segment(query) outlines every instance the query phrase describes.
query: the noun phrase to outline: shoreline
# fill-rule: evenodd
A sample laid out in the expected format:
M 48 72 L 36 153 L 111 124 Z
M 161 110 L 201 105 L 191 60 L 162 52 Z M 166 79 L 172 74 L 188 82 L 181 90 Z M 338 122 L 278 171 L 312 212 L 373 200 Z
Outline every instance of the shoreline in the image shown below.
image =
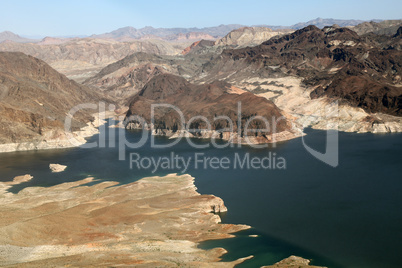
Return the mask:
M 168 129 L 155 129 L 149 124 L 147 124 L 144 129 L 150 131 L 152 135 L 166 137 L 170 139 L 184 138 L 213 139 L 225 141 L 232 144 L 253 145 L 257 145 L 270 144 L 290 140 L 304 136 L 306 134 L 299 128 L 295 128 L 277 133 L 270 134 L 265 137 L 259 136 L 260 137 L 247 136 L 246 138 L 242 137 L 241 138 L 237 132 L 221 132 L 214 130 L 201 130 L 194 134 L 186 130 L 178 130 L 174 132 Z M 140 125 L 136 123 L 130 122 L 124 128 L 127 130 L 141 130 L 143 129 Z
M 234 237 L 236 232 L 251 228 L 247 225 L 233 224 L 222 224 L 218 213 L 227 211 L 222 199 L 213 195 L 200 195 L 194 184 L 194 176 L 170 174 L 162 177 L 147 177 L 131 183 L 123 185 L 112 181 L 105 181 L 87 186 L 96 180 L 90 177 L 79 181 L 64 183 L 49 187 L 28 187 L 15 194 L 8 192 L 9 187 L 32 180 L 30 175 L 19 176 L 8 182 L 0 182 L 0 212 L 5 216 L 0 219 L 0 266 L 57 266 L 68 263 L 78 266 L 112 266 L 119 265 L 172 266 L 182 265 L 201 267 L 232 267 L 254 257 L 247 256 L 231 262 L 221 262 L 221 256 L 227 252 L 223 247 L 206 250 L 198 248 L 199 243 L 207 240 L 224 239 Z M 291 256 L 271 267 L 286 267 L 290 264 L 302 267 L 316 267 L 308 265 L 309 261 L 299 257 Z
M 233 233 L 250 228 L 246 225 L 222 224 L 220 218 L 216 213 L 223 212 L 227 210 L 221 198 L 211 195 L 200 195 L 196 190 L 193 176 L 172 174 L 162 177 L 148 177 L 126 185 L 120 185 L 116 182 L 108 181 L 89 186 L 85 185 L 96 180 L 89 178 L 75 182 L 64 183 L 47 188 L 41 187 L 27 187 L 15 195 L 6 190 L 13 186 L 31 180 L 32 176 L 28 175 L 16 177 L 14 181 L 0 183 L 1 211 L 4 216 L 1 220 L 0 265 L 50 265 L 58 265 L 69 262 L 79 265 L 103 265 L 107 263 L 114 265 L 141 264 L 170 266 L 177 263 L 199 266 L 216 265 L 224 267 L 231 267 L 251 257 L 250 256 L 228 263 L 220 263 L 220 256 L 227 252 L 222 248 L 207 250 L 198 249 L 198 245 L 201 241 L 233 237 Z
M 244 88 L 251 92 L 259 88 L 264 90 L 260 93 L 254 93 L 258 96 L 263 97 L 274 102 L 287 116 L 302 126 L 322 130 L 330 130 L 335 129 L 346 132 L 355 133 L 395 133 L 402 132 L 402 117 L 394 116 L 378 112 L 374 113 L 370 113 L 361 108 L 349 105 L 345 102 L 335 98 L 323 97 L 315 99 L 311 99 L 310 94 L 315 88 L 306 86 L 300 78 L 293 76 L 286 76 L 278 78 L 250 78 L 239 81 L 234 80 L 229 82 L 240 88 Z
M 286 112 L 287 116 L 293 123 L 293 129 L 273 134 L 266 137 L 249 137 L 250 141 L 239 137 L 237 133 L 233 133 L 225 132 L 220 139 L 235 144 L 239 144 L 260 145 L 286 141 L 305 136 L 302 126 L 323 131 L 332 130 L 337 130 L 340 132 L 361 134 L 362 133 L 385 134 L 402 132 L 402 118 L 378 113 L 372 114 L 370 118 L 363 122 L 362 118 L 368 117 L 368 114 L 362 112 L 361 108 L 347 107 L 348 111 L 345 111 L 345 107 L 341 106 L 339 110 L 340 114 L 346 114 L 349 110 L 353 110 L 359 113 L 360 122 L 351 121 L 347 122 L 344 119 L 335 117 L 324 120 L 319 116 L 307 115 L 295 115 L 288 111 Z M 114 118 L 120 122 L 115 125 L 108 126 L 111 128 L 120 128 L 140 130 L 143 128 L 131 122 L 129 127 L 123 127 L 123 121 L 119 121 L 119 113 L 111 112 L 107 112 L 102 115 L 98 113 L 91 114 L 95 119 L 89 123 L 78 131 L 67 133 L 63 130 L 52 130 L 46 133 L 39 138 L 30 142 L 12 143 L 0 144 L 0 153 L 23 151 L 76 148 L 87 143 L 87 139 L 99 133 L 99 127 L 105 124 L 107 119 Z M 188 138 L 211 139 L 220 135 L 218 131 L 201 131 L 195 135 L 184 130 L 180 130 L 175 132 L 165 129 L 153 129 L 148 126 L 145 128 L 156 136 L 163 136 L 172 139 L 183 137 Z M 381 123 L 377 122 L 376 118 L 380 120 Z
M 87 143 L 86 139 L 91 137 L 99 133 L 99 127 L 105 124 L 107 119 L 112 118 L 117 114 L 113 113 L 108 113 L 96 113 L 92 114 L 94 120 L 86 124 L 86 126 L 77 131 L 71 132 L 66 132 L 60 129 L 52 130 L 45 133 L 40 137 L 31 142 L 9 143 L 4 144 L 0 144 L 0 153 L 16 152 L 21 151 L 45 150 L 52 149 L 60 149 L 75 148 Z

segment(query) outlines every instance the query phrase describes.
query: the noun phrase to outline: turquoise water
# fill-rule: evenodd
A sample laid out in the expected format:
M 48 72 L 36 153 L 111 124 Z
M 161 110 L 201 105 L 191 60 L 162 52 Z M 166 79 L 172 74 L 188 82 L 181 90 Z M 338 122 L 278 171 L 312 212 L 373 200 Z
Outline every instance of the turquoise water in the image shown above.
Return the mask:
M 146 176 L 167 174 L 182 171 L 178 168 L 158 170 L 130 168 L 129 154 L 135 152 L 144 157 L 170 156 L 172 152 L 185 158 L 194 157 L 194 153 L 203 153 L 205 157 L 233 158 L 236 153 L 243 158 L 247 153 L 251 157 L 266 158 L 270 152 L 286 159 L 286 169 L 195 169 L 194 158 L 186 172 L 195 177 L 195 184 L 201 194 L 213 194 L 223 199 L 229 211 L 221 215 L 224 223 L 239 223 L 251 225 L 253 229 L 241 232 L 233 239 L 203 242 L 201 247 L 206 248 L 222 246 L 230 252 L 222 257 L 224 262 L 251 255 L 256 257 L 239 266 L 248 267 L 271 264 L 291 255 L 296 255 L 311 259 L 313 264 L 334 267 L 400 267 L 398 256 L 402 248 L 402 194 L 401 170 L 402 134 L 381 135 L 367 134 L 339 133 L 340 146 L 339 167 L 333 168 L 317 160 L 306 151 L 300 138 L 278 144 L 277 148 L 253 149 L 248 147 L 215 149 L 216 148 L 194 149 L 184 140 L 172 148 L 162 149 L 152 149 L 149 142 L 137 149 L 127 149 L 126 160 L 118 160 L 118 148 L 94 148 L 90 149 L 78 148 L 32 152 L 19 152 L 0 154 L 0 181 L 7 181 L 18 175 L 30 174 L 35 177 L 30 181 L 12 188 L 13 193 L 29 186 L 50 186 L 64 182 L 82 179 L 90 175 L 102 180 L 114 180 L 123 183 L 129 183 Z M 308 134 L 305 138 L 306 143 L 317 150 L 324 151 L 326 135 L 325 131 L 305 130 Z M 51 173 L 48 167 L 49 163 L 57 163 L 67 165 L 66 171 L 59 173 Z M 125 132 L 127 139 L 133 142 L 140 139 L 141 134 L 137 132 Z M 156 138 L 157 142 L 161 144 L 172 141 L 165 138 Z M 208 144 L 209 140 L 193 140 L 198 144 Z M 96 141 L 99 136 L 94 136 L 90 141 Z M 248 237 L 255 234 L 259 237 Z

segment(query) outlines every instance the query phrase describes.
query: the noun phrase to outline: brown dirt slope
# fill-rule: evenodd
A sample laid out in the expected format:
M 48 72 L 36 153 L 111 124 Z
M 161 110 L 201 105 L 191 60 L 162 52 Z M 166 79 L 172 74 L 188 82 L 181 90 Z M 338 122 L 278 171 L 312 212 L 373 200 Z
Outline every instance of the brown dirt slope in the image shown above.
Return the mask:
M 22 53 L 14 52 L 0 52 L 0 143 L 8 143 L 30 141 L 43 135 L 47 130 L 64 129 L 64 120 L 67 112 L 73 107 L 78 104 L 89 102 L 96 103 L 103 98 L 100 94 L 67 78 L 56 71 L 43 61 Z M 77 113 L 73 121 L 73 126 L 75 129 L 83 126 L 91 120 L 90 112 L 93 113 L 96 111 L 86 111 Z

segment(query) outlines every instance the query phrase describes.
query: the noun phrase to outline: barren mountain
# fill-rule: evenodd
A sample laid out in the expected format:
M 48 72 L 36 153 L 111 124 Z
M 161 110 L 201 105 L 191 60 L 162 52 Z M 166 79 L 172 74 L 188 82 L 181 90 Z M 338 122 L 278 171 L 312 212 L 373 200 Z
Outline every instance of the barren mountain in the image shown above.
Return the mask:
M 224 78 L 228 72 L 237 71 L 236 79 L 255 76 L 253 70 L 258 76 L 267 77 L 280 77 L 291 75 L 303 78 L 307 84 L 318 87 L 314 94 L 340 97 L 355 106 L 361 107 L 371 112 L 379 111 L 395 115 L 401 115 L 401 107 L 400 96 L 402 92 L 400 85 L 401 66 L 399 64 L 402 60 L 402 51 L 390 48 L 386 50 L 379 48 L 371 48 L 371 44 L 362 39 L 354 32 L 345 28 L 325 28 L 321 30 L 314 26 L 310 26 L 278 39 L 272 39 L 257 47 L 232 50 L 226 50 L 217 58 L 204 66 L 204 71 L 213 76 L 209 79 Z M 350 81 L 361 81 L 353 88 L 351 96 L 343 88 L 343 84 L 351 86 Z M 396 43 L 400 42 L 400 37 L 394 37 L 388 41 Z
M 152 78 L 157 75 L 164 73 L 168 73 L 179 74 L 179 65 L 174 60 L 153 54 L 141 53 L 135 53 L 121 60 L 109 65 L 103 69 L 96 75 L 86 80 L 84 84 L 103 90 L 110 95 L 119 98 L 126 98 L 136 93 L 143 88 L 144 85 Z
M 369 33 L 372 33 L 380 35 L 387 35 L 389 36 L 394 35 L 398 28 L 402 26 L 402 20 L 385 20 L 387 21 L 376 22 L 372 21 L 368 22 L 364 22 L 360 24 L 353 27 L 348 27 L 360 35 L 361 35 Z
M 59 38 L 49 37 L 45 37 L 40 41 L 35 44 L 40 45 L 56 45 L 65 43 L 69 42 L 74 39 L 72 38 Z
M 195 28 L 154 28 L 149 26 L 138 29 L 129 26 L 118 29 L 108 33 L 93 35 L 90 37 L 104 39 L 125 40 L 128 38 L 131 40 L 135 39 L 148 38 L 151 36 L 163 39 L 180 34 L 197 33 L 207 34 L 215 38 L 218 37 L 223 37 L 232 31 L 244 27 L 248 27 L 245 25 L 235 24 L 221 25 L 213 27 Z M 299 23 L 290 26 L 266 25 L 255 25 L 255 27 L 267 27 L 275 30 L 282 29 L 292 29 L 297 30 L 305 27 L 309 25 L 314 25 L 320 28 L 336 24 L 342 27 L 350 26 L 354 26 L 364 22 L 361 20 L 344 20 L 327 18 L 329 19 L 318 18 L 316 19 Z M 379 20 L 374 20 L 375 22 L 379 22 Z M 199 38 L 202 39 L 210 39 L 208 38 Z
M 6 143 L 37 142 L 45 140 L 52 140 L 62 138 L 64 127 L 64 122 L 67 112 L 76 105 L 87 102 L 96 103 L 102 99 L 100 94 L 89 89 L 67 78 L 53 69 L 43 61 L 22 53 L 10 52 L 0 52 L 0 142 L 2 144 Z M 89 114 L 97 111 L 80 111 L 74 117 L 72 122 L 73 130 L 77 130 L 93 119 Z
M 339 27 L 353 26 L 357 25 L 364 22 L 365 21 L 359 20 L 345 20 L 328 18 L 324 19 L 325 18 L 317 18 L 312 20 L 305 22 L 298 23 L 291 26 L 289 28 L 297 30 L 304 28 L 311 25 L 316 26 L 316 27 L 321 29 L 327 26 L 331 26 L 335 24 L 341 26 Z
M 162 40 L 165 40 L 173 42 L 193 42 L 198 41 L 203 39 L 206 40 L 216 40 L 216 37 L 214 37 L 208 34 L 200 32 L 192 32 L 188 33 L 181 33 L 169 36 L 168 36 Z
M 135 53 L 107 66 L 94 76 L 84 81 L 84 84 L 90 86 L 103 90 L 109 95 L 125 102 L 128 97 L 139 92 L 148 81 L 159 74 L 168 73 L 179 75 L 186 78 L 191 78 L 203 64 L 210 59 L 210 54 L 203 54 L 199 55 L 194 52 L 197 48 L 187 49 L 190 53 L 183 56 L 171 56 L 150 54 L 141 52 Z M 210 44 L 211 41 L 201 40 L 198 44 L 198 48 L 203 47 L 199 44 Z
M 224 37 L 216 41 L 216 46 L 229 46 L 237 48 L 248 46 L 255 46 L 260 44 L 266 41 L 275 36 L 283 35 L 287 33 L 292 32 L 292 30 L 287 30 L 273 31 L 272 29 L 264 27 L 243 27 L 238 29 L 234 30 L 229 33 Z
M 215 27 L 195 28 L 154 28 L 149 26 L 139 29 L 132 27 L 128 27 L 120 28 L 116 30 L 109 33 L 102 34 L 96 35 L 92 35 L 93 38 L 110 39 L 120 40 L 122 38 L 126 38 L 139 39 L 142 37 L 151 35 L 163 38 L 167 38 L 178 34 L 199 33 L 206 34 L 215 37 L 224 36 L 232 30 L 242 27 L 244 25 L 233 24 L 231 25 L 220 25 Z
M 5 31 L 0 33 L 0 43 L 4 41 L 9 41 L 21 43 L 32 43 L 37 41 L 39 40 L 30 39 L 22 37 L 9 31 Z
M 209 40 L 203 40 L 195 42 L 191 45 L 183 50 L 182 54 L 185 55 L 189 54 L 194 56 L 196 55 L 206 57 L 211 57 L 217 54 L 221 54 L 224 49 L 231 48 L 240 48 L 250 46 L 255 46 L 260 44 L 270 39 L 270 38 L 280 36 L 293 31 L 288 29 L 274 31 L 268 28 L 264 27 L 244 27 L 237 29 L 230 32 L 225 36 L 219 39 L 214 42 Z
M 77 81 L 82 81 L 95 74 L 104 67 L 129 55 L 136 52 L 145 52 L 158 55 L 163 54 L 169 55 L 178 54 L 188 45 L 185 43 L 170 43 L 158 40 L 147 40 L 131 42 L 119 42 L 111 40 L 90 39 L 86 38 L 84 39 L 74 39 L 65 43 L 57 44 L 35 44 L 5 43 L 0 44 L 0 51 L 6 51 L 21 52 L 38 58 L 43 60 L 60 72 Z
M 163 40 L 169 42 L 193 42 L 198 41 L 202 39 L 211 40 L 216 40 L 217 38 L 205 33 L 199 32 L 191 32 L 189 33 L 180 33 L 171 35 L 164 37 L 162 37 L 150 34 L 151 35 L 144 35 L 139 38 L 133 38 L 128 36 L 124 36 L 116 38 L 111 38 L 111 40 L 114 40 L 122 42 L 131 42 L 141 40 Z M 106 40 L 110 40 L 108 39 L 106 38 Z
M 184 55 L 186 55 L 190 53 L 196 53 L 196 52 L 201 50 L 205 48 L 210 48 L 215 45 L 215 41 L 207 40 L 202 40 L 195 42 L 188 47 L 183 50 L 182 53 Z
M 341 129 L 347 131 L 370 131 L 379 132 L 402 131 L 402 123 L 401 118 L 390 117 L 382 114 L 401 116 L 401 97 L 402 93 L 401 80 L 401 37 L 397 34 L 393 37 L 375 38 L 368 36 L 363 38 L 349 29 L 327 27 L 321 30 L 314 26 L 310 26 L 277 39 L 272 39 L 256 47 L 224 50 L 222 54 L 205 64 L 198 74 L 198 83 L 214 81 L 218 79 L 227 81 L 240 88 L 248 90 L 266 97 L 272 100 L 282 109 L 299 118 L 302 123 L 311 124 L 312 118 L 306 117 L 322 110 L 335 100 L 341 100 Z M 315 115 L 317 128 L 326 128 L 324 124 L 329 123 L 328 119 Z
M 213 137 L 243 143 L 247 137 L 254 143 L 267 143 L 275 140 L 284 140 L 297 136 L 291 132 L 291 125 L 287 119 L 279 120 L 274 129 L 272 122 L 283 116 L 280 110 L 271 101 L 248 92 L 240 94 L 232 93 L 241 91 L 227 83 L 218 81 L 211 84 L 195 85 L 188 82 L 183 78 L 169 74 L 163 74 L 154 77 L 145 85 L 141 91 L 130 100 L 130 108 L 126 116 L 125 125 L 129 128 L 137 128 L 141 126 L 153 126 L 154 134 L 173 136 L 186 132 L 187 135 L 206 138 Z M 158 103 L 175 105 L 183 114 L 185 122 L 181 122 L 179 114 L 171 108 L 162 108 L 156 109 L 153 125 L 151 125 L 151 105 Z M 211 129 L 208 130 L 208 125 L 204 120 L 198 119 L 191 121 L 192 117 L 205 117 L 211 124 Z M 267 127 L 260 117 L 265 118 L 271 124 Z M 140 116 L 146 121 L 143 122 L 137 118 L 131 116 Z M 241 114 L 239 114 L 238 103 L 241 103 Z M 251 132 L 247 133 L 245 131 L 247 124 Z M 230 129 L 230 122 L 233 122 L 233 129 Z M 187 125 L 189 132 L 186 131 L 185 123 Z M 260 118 L 253 119 L 254 115 Z M 226 117 L 217 119 L 219 116 Z M 240 116 L 240 126 L 238 122 Z

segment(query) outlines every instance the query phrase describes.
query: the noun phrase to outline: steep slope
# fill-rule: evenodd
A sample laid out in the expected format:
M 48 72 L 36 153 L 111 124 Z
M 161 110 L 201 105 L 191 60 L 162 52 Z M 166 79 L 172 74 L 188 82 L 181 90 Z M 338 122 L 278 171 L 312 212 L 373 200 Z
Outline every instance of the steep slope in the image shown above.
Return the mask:
M 58 71 L 79 82 L 83 81 L 88 78 L 94 75 L 104 67 L 129 55 L 136 52 L 145 52 L 159 55 L 162 54 L 170 55 L 179 54 L 189 44 L 185 43 L 170 43 L 159 40 L 147 40 L 131 42 L 119 42 L 111 40 L 91 39 L 86 38 L 82 39 L 73 39 L 63 43 L 57 44 L 46 44 L 40 43 L 43 45 L 33 44 L 5 43 L 0 44 L 0 51 L 21 52 L 36 57 L 45 61 Z
M 0 52 L 0 111 L 1 115 L 0 120 L 0 144 L 25 142 L 36 143 L 46 140 L 62 139 L 64 136 L 64 121 L 68 111 L 75 106 L 82 103 L 97 103 L 102 99 L 101 95 L 67 78 L 53 69 L 47 64 L 40 60 L 22 53 L 6 52 Z M 86 125 L 89 121 L 93 120 L 91 113 L 97 112 L 86 110 L 77 113 L 74 117 L 72 123 L 73 130 L 78 130 Z
M 236 94 L 230 93 L 235 90 L 230 84 L 223 82 L 215 82 L 211 84 L 195 85 L 188 82 L 183 78 L 169 74 L 163 74 L 154 77 L 147 83 L 141 91 L 130 100 L 130 106 L 125 122 L 127 128 L 137 128 L 143 126 L 153 127 L 153 133 L 162 135 L 175 136 L 185 133 L 190 136 L 208 138 L 219 138 L 238 143 L 246 143 L 248 138 L 253 143 L 265 143 L 292 138 L 299 134 L 293 132 L 290 122 L 283 116 L 280 110 L 270 101 L 262 97 L 258 97 L 251 93 Z M 179 114 L 171 108 L 156 108 L 153 125 L 151 115 L 151 105 L 158 104 L 170 104 L 178 108 L 183 114 L 185 122 L 181 122 Z M 262 120 L 261 116 L 270 123 L 267 127 Z M 210 130 L 207 124 L 200 116 L 204 118 L 211 124 Z M 134 116 L 141 116 L 146 122 L 143 122 Z M 273 127 L 272 121 L 280 119 Z M 241 103 L 241 111 L 238 110 L 238 103 Z M 245 132 L 248 123 L 250 132 Z M 226 118 L 216 119 L 219 115 Z M 252 119 L 255 115 L 260 117 Z M 233 122 L 233 128 L 229 127 Z
M 297 117 L 304 116 L 314 110 L 320 108 L 337 99 L 341 100 L 340 104 L 345 110 L 341 114 L 344 118 L 342 129 L 348 131 L 402 131 L 401 118 L 392 118 L 382 115 L 373 115 L 373 113 L 382 113 L 395 116 L 401 116 L 401 97 L 402 93 L 401 80 L 402 53 L 400 49 L 401 37 L 397 34 L 393 37 L 374 38 L 370 36 L 361 37 L 349 29 L 328 27 L 321 30 L 314 26 L 310 26 L 276 39 L 272 39 L 258 46 L 250 48 L 224 50 L 222 54 L 205 64 L 199 74 L 198 82 L 210 82 L 218 79 L 228 81 L 236 86 L 270 98 L 281 108 Z M 319 122 L 323 124 L 328 120 L 323 119 Z M 299 99 L 291 101 L 297 94 Z M 356 111 L 349 107 L 358 107 Z M 310 112 L 306 109 L 310 104 Z

